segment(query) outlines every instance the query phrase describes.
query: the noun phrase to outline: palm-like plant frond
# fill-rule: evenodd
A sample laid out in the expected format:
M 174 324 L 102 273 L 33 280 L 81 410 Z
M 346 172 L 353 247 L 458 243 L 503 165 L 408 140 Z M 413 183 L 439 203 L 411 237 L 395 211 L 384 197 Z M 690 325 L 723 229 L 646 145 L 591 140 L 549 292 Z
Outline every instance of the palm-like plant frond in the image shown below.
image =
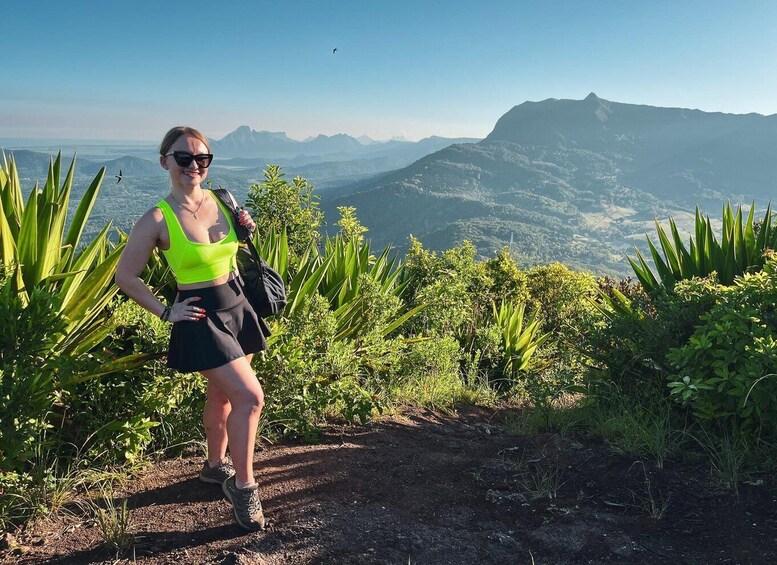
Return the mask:
M 740 205 L 735 214 L 729 202 L 723 210 L 721 240 L 714 235 L 710 218 L 702 215 L 697 207 L 695 217 L 695 237 L 690 237 L 689 246 L 685 246 L 673 218 L 669 220 L 671 238 L 656 219 L 655 225 L 661 252 L 648 236 L 648 245 L 655 268 L 655 273 L 640 251 L 636 250 L 637 260 L 628 259 L 636 275 L 646 291 L 651 292 L 661 286 L 671 289 L 676 282 L 696 276 L 707 276 L 715 272 L 721 284 L 731 285 L 736 277 L 750 271 L 762 268 L 764 263 L 764 250 L 777 247 L 777 229 L 772 224 L 772 213 L 769 205 L 761 222 L 757 235 L 754 220 L 755 206 L 751 206 L 747 217 L 744 221 Z
M 107 306 L 119 291 L 113 281 L 115 271 L 124 243 L 112 245 L 108 237 L 110 222 L 86 245 L 81 247 L 81 239 L 105 174 L 104 167 L 99 171 L 82 197 L 66 232 L 65 228 L 73 183 L 76 159 L 72 160 L 63 181 L 61 177 L 62 157 L 60 152 L 50 163 L 46 182 L 41 189 L 36 183 L 25 203 L 14 158 L 3 155 L 0 171 L 0 262 L 6 271 L 11 271 L 13 290 L 25 304 L 34 288 L 42 289 L 58 297 L 59 313 L 66 319 L 66 327 L 51 355 L 77 355 L 87 352 L 110 334 L 114 327 Z M 117 362 L 115 367 L 124 368 L 136 365 Z
M 531 358 L 539 347 L 549 338 L 550 333 L 538 335 L 540 324 L 536 310 L 528 319 L 524 321 L 525 307 L 523 303 L 516 304 L 504 300 L 499 307 L 493 304 L 493 313 L 495 322 L 501 331 L 502 345 L 505 352 L 505 373 L 511 376 L 527 367 Z

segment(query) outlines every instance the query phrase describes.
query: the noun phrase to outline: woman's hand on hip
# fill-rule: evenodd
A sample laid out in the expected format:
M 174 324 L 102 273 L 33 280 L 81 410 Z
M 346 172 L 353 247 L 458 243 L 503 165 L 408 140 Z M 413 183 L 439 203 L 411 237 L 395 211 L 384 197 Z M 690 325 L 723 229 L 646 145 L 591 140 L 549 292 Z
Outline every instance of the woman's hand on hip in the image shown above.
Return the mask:
M 198 321 L 206 316 L 204 309 L 191 303 L 200 300 L 200 297 L 191 297 L 179 302 L 176 298 L 176 302 L 172 306 L 168 320 L 171 322 L 192 321 Z

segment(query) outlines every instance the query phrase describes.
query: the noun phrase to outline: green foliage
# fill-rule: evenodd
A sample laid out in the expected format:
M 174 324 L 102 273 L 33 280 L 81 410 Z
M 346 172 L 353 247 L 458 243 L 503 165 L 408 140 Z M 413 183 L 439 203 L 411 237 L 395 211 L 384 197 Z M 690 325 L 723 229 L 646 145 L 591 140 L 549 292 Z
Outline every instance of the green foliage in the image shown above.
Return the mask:
M 524 392 L 531 390 L 538 405 L 546 405 L 570 384 L 566 378 L 558 378 L 562 373 L 560 367 L 550 367 L 547 375 L 541 374 L 548 363 L 534 362 L 541 347 L 563 327 L 569 326 L 586 306 L 581 306 L 594 283 L 590 275 L 573 273 L 561 265 L 537 268 L 527 274 L 520 270 L 505 247 L 495 257 L 478 263 L 475 248 L 469 242 L 440 254 L 425 250 L 417 240 L 411 238 L 411 247 L 405 261 L 402 279 L 406 287 L 404 297 L 411 305 L 422 301 L 429 305 L 407 330 L 415 334 L 455 337 L 468 356 L 462 361 L 466 375 L 476 374 L 497 385 L 501 391 L 513 390 L 517 383 Z M 535 304 L 534 314 L 524 324 L 524 314 L 528 300 Z M 540 308 L 545 308 L 553 321 L 548 324 L 538 316 Z M 569 305 L 559 304 L 565 300 L 570 301 Z M 541 331 L 544 325 L 551 331 Z
M 71 434 L 76 443 L 88 442 L 86 456 L 106 462 L 135 464 L 148 449 L 154 447 L 159 449 L 202 438 L 200 420 L 205 398 L 205 379 L 199 374 L 181 374 L 166 368 L 163 360 L 158 357 L 140 369 L 114 376 L 80 382 L 71 396 L 70 409 L 77 424 Z M 162 354 L 166 350 L 171 326 L 131 301 L 119 303 L 112 313 L 119 326 L 106 343 L 106 347 L 120 355 L 131 355 L 143 352 Z
M 720 426 L 700 426 L 688 434 L 707 454 L 713 471 L 720 486 L 738 493 L 738 486 L 741 479 L 746 473 L 748 469 L 759 469 L 764 467 L 763 462 L 769 460 L 768 452 L 756 453 L 751 444 L 751 438 L 747 435 L 730 430 L 727 425 Z
M 554 263 L 549 265 L 533 267 L 526 274 L 526 283 L 528 294 L 528 303 L 537 311 L 542 320 L 542 331 L 551 332 L 555 341 L 576 340 L 580 322 L 587 322 L 592 311 L 591 300 L 597 295 L 598 285 L 594 276 L 589 273 L 573 271 L 561 263 Z
M 509 252 L 509 247 L 503 247 L 496 256 L 483 262 L 483 266 L 489 285 L 486 289 L 487 293 L 486 299 L 493 303 L 499 303 L 503 301 L 526 302 L 529 297 L 529 283 L 527 273 L 522 272 Z
M 284 433 L 313 439 L 326 416 L 336 415 L 351 421 L 363 421 L 370 417 L 372 410 L 378 407 L 374 399 L 360 386 L 358 357 L 351 340 L 336 339 L 337 320 L 325 297 L 315 294 L 304 300 L 290 317 L 279 320 L 274 330 L 278 336 L 268 351 L 257 357 L 255 363 L 266 393 L 266 400 L 263 419 L 268 426 L 280 428 Z
M 405 259 L 402 280 L 406 288 L 403 297 L 408 305 L 413 306 L 428 304 L 427 308 L 421 313 L 409 327 L 410 333 L 426 335 L 452 335 L 459 337 L 472 331 L 474 326 L 476 304 L 473 298 L 479 277 L 475 247 L 468 242 L 439 254 L 424 249 L 420 241 L 411 237 L 411 245 Z M 490 304 L 484 306 L 490 308 Z
M 722 290 L 716 303 L 709 312 L 701 316 L 701 323 L 683 346 L 672 350 L 668 357 L 673 369 L 669 384 L 673 397 L 683 404 L 689 406 L 696 417 L 705 420 L 724 420 L 734 433 L 742 432 L 755 437 L 774 437 L 777 432 L 777 379 L 770 378 L 777 373 L 777 316 L 774 306 L 777 301 L 777 278 L 773 273 L 774 265 L 770 263 L 769 272 L 748 274 L 734 282 L 734 286 Z
M 403 348 L 399 360 L 392 368 L 387 393 L 394 402 L 406 404 L 416 404 L 432 408 L 450 408 L 467 396 L 467 391 L 459 371 L 462 355 L 458 342 L 453 337 L 436 337 L 431 339 L 409 343 Z
M 574 271 L 558 262 L 549 265 L 533 267 L 526 273 L 528 295 L 527 304 L 536 311 L 542 322 L 539 330 L 549 334 L 549 339 L 538 352 L 533 364 L 538 376 L 527 383 L 527 390 L 535 406 L 546 407 L 562 394 L 577 384 L 588 360 L 580 350 L 581 337 L 589 332 L 597 317 L 592 301 L 598 291 L 598 283 L 592 274 Z
M 670 219 L 671 240 L 656 220 L 656 228 L 663 253 L 663 257 L 648 237 L 648 243 L 659 277 L 655 275 L 641 253 L 637 250 L 638 262 L 628 260 L 645 289 L 652 293 L 661 286 L 670 290 L 677 281 L 698 277 L 705 277 L 715 274 L 722 285 L 732 285 L 737 276 L 760 270 L 764 264 L 764 250 L 777 247 L 777 227 L 772 225 L 772 213 L 769 205 L 756 233 L 754 225 L 755 205 L 751 206 L 747 219 L 743 222 L 741 206 L 734 215 L 730 203 L 723 210 L 721 241 L 714 235 L 710 219 L 701 215 L 697 207 L 695 222 L 696 237 L 690 239 L 690 249 L 685 248 L 674 221 Z
M 524 316 L 525 304 L 516 305 L 509 302 L 503 302 L 499 307 L 493 306 L 494 317 L 495 323 L 500 330 L 502 348 L 504 352 L 504 373 L 509 378 L 514 378 L 516 374 L 526 369 L 533 354 L 549 337 L 548 333 L 538 335 L 540 324 L 535 311 L 524 324 Z
M 0 471 L 23 471 L 35 453 L 36 445 L 51 426 L 51 411 L 61 392 L 57 385 L 58 373 L 62 365 L 58 357 L 51 357 L 49 353 L 65 330 L 66 323 L 59 311 L 57 298 L 37 287 L 29 293 L 25 302 L 12 288 L 12 281 L 4 276 L 0 280 L 0 326 L 3 330 L 0 334 L 0 412 L 3 416 L 0 420 Z
M 117 292 L 117 288 L 113 283 L 113 274 L 122 249 L 121 245 L 112 249 L 107 237 L 109 225 L 105 226 L 94 240 L 81 249 L 79 245 L 81 235 L 98 194 L 105 170 L 101 169 L 80 201 L 66 234 L 65 227 L 75 165 L 74 159 L 60 188 L 61 154 L 50 163 L 48 178 L 42 190 L 36 185 L 30 192 L 27 202 L 23 202 L 20 183 L 13 158 L 0 167 L 0 258 L 4 269 L 15 269 L 12 278 L 14 290 L 25 303 L 33 289 L 39 287 L 59 296 L 58 308 L 66 321 L 66 331 L 59 335 L 57 349 L 68 354 L 81 354 L 92 348 L 110 332 L 112 326 L 105 307 Z
M 659 292 L 652 296 L 647 295 L 639 285 L 624 281 L 617 283 L 604 279 L 597 305 L 600 316 L 593 318 L 588 328 L 580 333 L 582 350 L 595 364 L 595 370 L 588 373 L 588 385 L 595 388 L 600 383 L 617 385 L 626 394 L 636 397 L 643 395 L 666 394 L 665 382 L 669 365 L 666 357 L 671 349 L 682 346 L 692 334 L 700 316 L 710 310 L 721 287 L 709 279 L 693 279 L 678 283 L 671 292 Z
M 260 184 L 251 185 L 246 203 L 257 223 L 257 236 L 263 240 L 272 232 L 287 234 L 289 247 L 294 254 L 300 256 L 311 246 L 315 246 L 319 236 L 318 230 L 323 222 L 323 213 L 319 211 L 318 196 L 313 194 L 314 186 L 302 177 L 295 177 L 290 184 L 278 165 L 269 165 L 264 172 L 264 181 Z
M 276 239 L 276 248 L 267 247 L 265 252 L 281 266 L 281 271 L 290 262 L 295 262 L 296 273 L 287 284 L 289 303 L 284 311 L 285 316 L 293 316 L 296 310 L 306 301 L 317 295 L 322 295 L 328 300 L 337 320 L 336 339 L 351 338 L 358 339 L 377 330 L 381 337 L 386 337 L 426 307 L 422 304 L 410 309 L 403 309 L 399 298 L 405 285 L 398 282 L 399 269 L 395 257 L 390 256 L 391 248 L 387 246 L 377 258 L 372 254 L 369 241 L 360 241 L 356 238 L 337 237 L 325 241 L 323 254 L 310 247 L 298 261 L 286 254 L 283 237 Z M 390 316 L 375 324 L 376 315 L 382 315 L 390 311 Z
M 364 280 L 362 276 L 367 275 L 378 283 L 383 291 L 398 296 L 402 289 L 397 283 L 396 257 L 390 257 L 391 247 L 386 247 L 377 259 L 371 252 L 371 244 L 354 237 L 339 236 L 325 241 L 323 257 L 330 259 L 329 266 L 316 290 L 328 299 L 332 308 L 336 310 L 353 301 L 360 291 L 360 281 Z
M 317 246 L 322 217 L 311 185 L 301 177 L 287 183 L 279 166 L 269 166 L 263 184 L 252 186 L 249 201 L 259 225 L 256 241 L 261 254 L 287 281 L 289 305 L 274 321 L 268 350 L 253 359 L 266 392 L 263 431 L 314 439 L 327 419 L 361 423 L 396 402 L 448 409 L 461 402 L 494 402 L 497 397 L 530 401 L 533 431 L 581 425 L 606 437 L 616 451 L 654 458 L 659 467 L 678 447 L 683 416 L 699 419 L 698 430 L 724 430 L 703 446 L 726 474 L 738 473 L 742 459 L 732 446 L 751 445 L 750 440 L 773 440 L 777 434 L 777 338 L 776 289 L 777 257 L 756 251 L 774 243 L 770 209 L 760 223 L 725 209 L 723 238 L 719 245 L 706 219 L 697 214 L 697 239 L 686 252 L 671 222 L 673 241 L 657 226 L 665 258 L 651 245 L 661 285 L 642 259 L 633 266 L 643 284 L 596 279 L 557 263 L 521 271 L 507 248 L 482 262 L 470 242 L 436 254 L 413 238 L 403 265 L 389 247 L 375 254 L 352 207 L 341 208 L 340 233 Z M 6 273 L 0 281 L 0 434 L 0 488 L 13 497 L 0 499 L 0 526 L 17 515 L 51 507 L 64 486 L 53 463 L 63 461 L 136 467 L 148 451 L 201 439 L 200 419 L 206 391 L 204 378 L 167 370 L 162 359 L 170 327 L 132 302 L 118 300 L 111 278 L 124 240 L 115 248 L 107 241 L 107 225 L 95 240 L 78 249 L 80 235 L 104 173 L 96 177 L 64 238 L 64 218 L 74 165 L 60 190 L 60 157 L 51 164 L 47 185 L 23 203 L 13 162 L 0 170 L 0 253 Z M 157 292 L 171 292 L 167 264 L 155 255 L 143 277 Z M 549 494 L 558 489 L 558 474 L 538 474 L 533 488 Z M 581 390 L 587 392 L 579 410 L 558 408 Z M 122 508 L 109 509 L 117 528 L 106 523 L 123 540 Z M 720 285 L 736 272 L 747 273 L 727 288 Z M 594 367 L 581 378 L 586 364 Z
M 169 331 L 158 319 L 133 304 L 125 303 L 125 308 L 140 310 L 152 322 L 138 327 L 135 334 L 125 342 L 115 336 L 100 341 L 100 347 L 80 353 L 62 347 L 62 336 L 73 326 L 60 307 L 62 296 L 39 286 L 23 292 L 14 289 L 13 274 L 0 276 L 0 322 L 5 330 L 0 333 L 0 411 L 4 415 L 0 423 L 0 488 L 11 497 L 0 505 L 0 523 L 21 519 L 56 507 L 72 481 L 59 476 L 59 469 L 69 467 L 74 458 L 87 465 L 108 461 L 135 464 L 152 439 L 153 417 L 160 413 L 159 407 L 164 405 L 168 411 L 178 397 L 173 392 L 174 386 L 162 391 L 153 388 L 160 382 L 142 371 L 115 377 L 93 378 L 135 366 L 154 356 L 155 348 L 150 342 L 163 340 L 162 334 Z M 105 310 L 113 326 L 126 322 L 122 306 L 117 310 L 111 307 Z
M 367 232 L 368 228 L 364 227 L 359 221 L 355 214 L 356 208 L 352 207 L 341 206 L 337 208 L 341 216 L 339 220 L 334 224 L 340 228 L 339 235 L 347 240 L 354 240 L 360 243 L 364 238 L 363 234 Z
M 116 499 L 112 487 L 100 487 L 101 495 L 99 501 L 90 501 L 89 507 L 105 544 L 111 549 L 117 552 L 117 555 L 131 546 L 135 540 L 135 536 L 130 531 L 131 523 L 128 511 L 126 498 L 119 503 Z

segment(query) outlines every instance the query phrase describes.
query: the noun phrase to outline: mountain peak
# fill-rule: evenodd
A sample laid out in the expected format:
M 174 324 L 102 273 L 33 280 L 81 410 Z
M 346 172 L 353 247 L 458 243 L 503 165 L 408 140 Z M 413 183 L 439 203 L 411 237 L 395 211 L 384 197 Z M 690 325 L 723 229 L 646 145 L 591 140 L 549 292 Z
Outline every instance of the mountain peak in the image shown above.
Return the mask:
M 590 92 L 588 96 L 584 99 L 584 101 L 589 102 L 601 102 L 601 100 L 594 92 Z

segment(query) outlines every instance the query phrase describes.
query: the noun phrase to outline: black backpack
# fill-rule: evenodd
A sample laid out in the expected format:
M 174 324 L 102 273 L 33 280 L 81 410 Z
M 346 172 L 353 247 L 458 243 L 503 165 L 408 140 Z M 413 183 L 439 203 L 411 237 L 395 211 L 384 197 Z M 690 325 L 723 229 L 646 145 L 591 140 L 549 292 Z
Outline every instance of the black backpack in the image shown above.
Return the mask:
M 285 287 L 281 276 L 268 265 L 260 256 L 252 240 L 250 230 L 238 223 L 240 208 L 234 196 L 227 190 L 220 187 L 211 192 L 232 212 L 232 222 L 239 240 L 245 242 L 247 246 L 240 246 L 236 257 L 239 272 L 242 279 L 247 298 L 257 315 L 263 318 L 272 315 L 279 314 L 287 304 Z

